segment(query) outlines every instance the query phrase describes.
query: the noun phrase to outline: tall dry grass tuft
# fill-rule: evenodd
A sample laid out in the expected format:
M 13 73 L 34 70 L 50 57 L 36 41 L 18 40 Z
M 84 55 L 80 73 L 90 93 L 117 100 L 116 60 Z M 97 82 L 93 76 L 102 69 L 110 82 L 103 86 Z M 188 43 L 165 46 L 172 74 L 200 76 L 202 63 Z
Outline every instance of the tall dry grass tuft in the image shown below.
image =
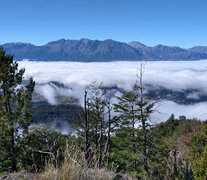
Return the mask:
M 51 162 L 47 163 L 45 170 L 45 171 L 39 179 L 46 180 L 109 180 L 113 179 L 114 175 L 116 175 L 112 172 L 104 169 L 92 168 L 88 168 L 88 167 L 85 160 L 84 159 L 84 154 L 79 149 L 76 145 L 72 144 L 71 146 L 67 145 L 64 156 L 64 160 L 63 164 L 59 167 L 58 168 L 54 166 Z

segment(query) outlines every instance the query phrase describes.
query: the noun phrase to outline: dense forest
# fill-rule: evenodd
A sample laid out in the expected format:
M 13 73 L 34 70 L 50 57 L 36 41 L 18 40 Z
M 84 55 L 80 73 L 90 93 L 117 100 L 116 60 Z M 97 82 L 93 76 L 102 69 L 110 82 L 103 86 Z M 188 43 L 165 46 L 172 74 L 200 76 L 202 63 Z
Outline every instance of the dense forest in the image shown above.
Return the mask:
M 167 121 L 157 124 L 151 121 L 151 114 L 156 110 L 155 106 L 157 102 L 144 95 L 144 85 L 142 76 L 144 72 L 142 64 L 137 75 L 137 81 L 129 91 L 123 93 L 122 96 L 118 97 L 116 103 L 111 102 L 111 99 L 106 96 L 100 85 L 92 84 L 89 90 L 83 94 L 84 98 L 83 107 L 74 107 L 74 114 L 69 112 L 68 117 L 74 118 L 73 127 L 74 131 L 67 135 L 64 135 L 47 126 L 36 126 L 32 125 L 32 118 L 40 116 L 34 112 L 43 112 L 46 108 L 50 116 L 60 116 L 61 112 L 65 114 L 67 110 L 67 106 L 59 106 L 60 110 L 58 115 L 51 107 L 46 105 L 36 106 L 32 105 L 32 94 L 34 90 L 35 84 L 32 77 L 26 85 L 22 84 L 25 69 L 18 69 L 18 64 L 11 55 L 7 55 L 1 47 L 0 52 L 0 173 L 0 177 L 9 174 L 17 174 L 21 172 L 25 175 L 29 173 L 36 174 L 36 179 L 128 179 L 166 179 L 179 180 L 184 179 L 188 180 L 192 179 L 201 180 L 207 179 L 207 122 L 202 122 L 196 119 L 188 119 L 184 116 L 180 116 L 177 120 L 172 113 Z M 45 117 L 49 117 L 46 113 Z

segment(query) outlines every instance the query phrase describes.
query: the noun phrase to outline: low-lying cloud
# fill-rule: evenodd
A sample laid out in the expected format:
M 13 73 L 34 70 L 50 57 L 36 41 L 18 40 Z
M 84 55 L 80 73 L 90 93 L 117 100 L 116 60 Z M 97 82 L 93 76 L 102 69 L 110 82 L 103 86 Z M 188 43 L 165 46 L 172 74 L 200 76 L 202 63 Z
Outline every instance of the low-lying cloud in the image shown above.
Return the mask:
M 137 78 L 136 76 L 137 70 L 140 64 L 139 62 L 102 62 L 98 63 L 64 62 L 48 62 L 26 61 L 19 62 L 20 67 L 25 67 L 26 71 L 25 75 L 26 79 L 32 76 L 39 83 L 46 83 L 50 81 L 55 81 L 60 82 L 66 85 L 75 84 L 81 85 L 85 86 L 94 81 L 103 82 L 105 86 L 116 86 L 121 88 L 128 89 L 131 85 Z M 204 90 L 207 88 L 207 60 L 203 60 L 199 61 L 155 61 L 157 62 L 150 61 L 146 62 L 145 66 L 144 81 L 146 83 L 163 86 L 164 87 L 174 89 L 185 89 L 194 88 Z
M 175 114 L 175 118 L 179 118 L 179 116 L 183 115 L 190 119 L 197 118 L 195 119 L 203 120 L 207 120 L 207 112 L 206 110 L 207 106 L 207 102 L 203 102 L 189 105 L 186 105 L 178 104 L 172 101 L 165 100 L 159 103 L 158 111 L 155 111 L 152 116 L 152 121 L 155 123 L 157 123 L 165 121 L 169 118 L 171 114 Z
M 137 76 L 136 76 L 140 62 L 104 62 L 96 63 L 92 62 L 88 63 L 74 62 L 49 62 L 27 61 L 21 61 L 18 66 L 26 68 L 25 79 L 32 77 L 39 84 L 36 88 L 36 91 L 48 99 L 49 104 L 57 104 L 55 97 L 58 95 L 72 96 L 79 99 L 82 103 L 84 88 L 92 82 L 96 81 L 98 83 L 103 82 L 104 86 L 117 87 L 125 90 L 130 89 L 132 84 L 137 80 Z M 187 95 L 191 98 L 199 99 L 199 94 L 207 94 L 207 60 L 202 60 L 200 61 L 149 61 L 145 63 L 145 70 L 143 79 L 146 84 L 161 86 L 165 88 L 180 91 L 190 89 L 195 89 L 199 91 L 193 94 Z M 186 106 L 184 105 L 179 105 L 170 101 L 163 101 L 159 108 L 162 117 L 154 114 L 154 118 L 161 120 L 166 119 L 170 114 L 175 113 L 175 115 L 185 115 L 190 118 L 195 117 L 204 120 L 207 116 L 206 110 L 207 108 L 207 103 L 200 103 Z M 52 81 L 56 81 L 62 83 L 65 87 L 58 87 L 47 83 Z

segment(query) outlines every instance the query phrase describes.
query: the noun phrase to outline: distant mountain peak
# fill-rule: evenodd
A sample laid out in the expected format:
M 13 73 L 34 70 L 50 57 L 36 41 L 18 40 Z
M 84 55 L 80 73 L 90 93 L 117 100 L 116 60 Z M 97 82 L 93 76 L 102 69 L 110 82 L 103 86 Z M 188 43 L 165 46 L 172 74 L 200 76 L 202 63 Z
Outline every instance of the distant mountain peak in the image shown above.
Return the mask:
M 52 41 L 47 43 L 46 45 L 51 45 L 58 44 L 62 44 L 66 42 L 67 40 L 63 38 L 61 39 L 60 39 L 56 41 Z
M 147 46 L 143 44 L 138 41 L 134 41 L 130 42 L 127 44 L 135 48 L 140 48 L 147 47 Z
M 88 43 L 89 41 L 93 41 L 87 38 L 83 38 L 79 40 L 85 43 Z

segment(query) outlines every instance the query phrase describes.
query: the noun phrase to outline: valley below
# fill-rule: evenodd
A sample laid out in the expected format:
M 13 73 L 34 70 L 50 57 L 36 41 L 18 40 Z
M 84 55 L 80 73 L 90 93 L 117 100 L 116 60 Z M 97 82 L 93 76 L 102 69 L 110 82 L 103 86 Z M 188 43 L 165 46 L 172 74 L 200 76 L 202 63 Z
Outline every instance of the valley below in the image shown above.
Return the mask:
M 85 90 L 90 91 L 90 85 L 95 82 L 96 86 L 102 84 L 101 88 L 107 97 L 111 99 L 112 103 L 116 103 L 116 97 L 129 90 L 136 81 L 140 63 L 139 61 L 133 62 L 129 61 L 121 62 L 93 62 L 87 63 L 58 61 L 54 62 L 32 61 L 27 60 L 18 62 L 21 68 L 26 68 L 25 81 L 31 77 L 33 77 L 36 82 L 35 91 L 33 95 L 33 104 L 32 108 L 33 116 L 33 120 L 35 124 L 45 123 L 63 132 L 67 133 L 69 128 L 79 123 L 81 110 L 83 106 L 84 92 Z M 207 116 L 205 110 L 207 107 L 207 79 L 207 60 L 201 60 L 199 61 L 155 61 L 157 62 L 148 61 L 144 62 L 144 69 L 143 80 L 145 88 L 144 92 L 145 96 L 149 96 L 154 101 L 156 101 L 157 111 L 152 114 L 151 119 L 154 124 L 166 121 L 173 113 L 176 117 L 185 116 L 188 118 L 196 118 L 200 120 L 205 120 Z

